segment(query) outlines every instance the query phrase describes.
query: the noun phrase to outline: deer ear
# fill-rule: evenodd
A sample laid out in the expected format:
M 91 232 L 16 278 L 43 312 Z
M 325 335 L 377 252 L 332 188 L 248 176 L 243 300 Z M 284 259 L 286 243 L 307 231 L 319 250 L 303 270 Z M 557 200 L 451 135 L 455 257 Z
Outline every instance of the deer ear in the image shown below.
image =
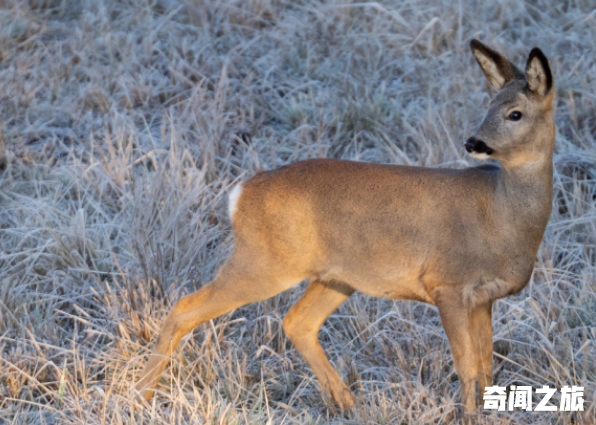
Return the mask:
M 499 53 L 489 48 L 477 40 L 472 38 L 470 45 L 473 53 L 477 61 L 489 82 L 495 88 L 500 89 L 509 82 L 515 79 L 521 79 L 525 76 L 519 69 L 503 56 Z
M 547 97 L 551 90 L 553 85 L 553 77 L 548 60 L 542 51 L 538 48 L 534 48 L 530 53 L 526 67 L 526 80 L 530 89 L 542 97 Z

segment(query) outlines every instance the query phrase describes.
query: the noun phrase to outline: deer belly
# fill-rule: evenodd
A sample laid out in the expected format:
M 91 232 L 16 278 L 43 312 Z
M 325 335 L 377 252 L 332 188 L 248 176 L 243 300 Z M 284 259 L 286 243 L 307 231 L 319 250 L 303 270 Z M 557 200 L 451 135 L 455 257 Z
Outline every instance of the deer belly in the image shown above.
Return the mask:
M 399 300 L 409 300 L 425 302 L 434 304 L 430 295 L 423 281 L 426 269 L 420 268 L 406 270 L 400 269 L 376 270 L 374 271 L 369 269 L 365 271 L 355 270 L 347 270 L 338 267 L 334 267 L 323 273 L 318 278 L 324 281 L 336 281 L 345 283 L 356 290 L 371 296 Z

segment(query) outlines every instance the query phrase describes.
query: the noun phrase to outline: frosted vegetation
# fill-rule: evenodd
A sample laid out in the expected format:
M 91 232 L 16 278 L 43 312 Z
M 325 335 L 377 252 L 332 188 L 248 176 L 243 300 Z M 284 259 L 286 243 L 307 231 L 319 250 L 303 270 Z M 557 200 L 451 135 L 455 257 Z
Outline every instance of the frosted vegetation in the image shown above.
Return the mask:
M 463 167 L 479 164 L 465 153 L 463 143 L 482 119 L 492 91 L 470 53 L 468 43 L 474 37 L 503 52 L 522 67 L 532 46 L 541 47 L 549 58 L 557 83 L 555 196 L 553 214 L 537 259 L 534 279 L 521 294 L 497 302 L 494 311 L 495 347 L 493 370 L 498 385 L 584 385 L 585 413 L 515 413 L 481 418 L 485 424 L 593 424 L 596 417 L 596 17 L 591 0 L 472 1 L 402 0 L 362 3 L 339 1 L 244 0 L 222 2 L 207 0 L 5 0 L 0 13 L 0 424 L 450 424 L 458 416 L 460 392 L 447 340 L 434 307 L 414 302 L 395 302 L 354 294 L 325 324 L 319 336 L 331 360 L 357 395 L 357 409 L 346 419 L 320 391 L 320 384 L 282 331 L 282 316 L 303 291 L 303 285 L 265 302 L 247 306 L 204 325 L 182 342 L 162 380 L 152 407 L 141 410 L 131 391 L 162 321 L 175 300 L 211 279 L 233 244 L 224 198 L 233 184 L 257 172 L 306 158 L 327 157 L 424 166 Z

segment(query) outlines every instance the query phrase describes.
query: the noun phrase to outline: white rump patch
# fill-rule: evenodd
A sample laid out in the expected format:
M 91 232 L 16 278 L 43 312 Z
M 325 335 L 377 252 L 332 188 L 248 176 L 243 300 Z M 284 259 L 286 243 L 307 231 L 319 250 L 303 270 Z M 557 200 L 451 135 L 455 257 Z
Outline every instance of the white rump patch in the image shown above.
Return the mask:
M 233 217 L 237 209 L 238 201 L 241 195 L 243 187 L 242 188 L 242 183 L 238 183 L 232 190 L 229 194 L 228 201 L 228 211 L 230 219 L 233 221 Z
M 490 156 L 489 155 L 485 153 L 471 152 L 471 156 L 474 158 L 481 160 L 485 160 L 490 158 Z

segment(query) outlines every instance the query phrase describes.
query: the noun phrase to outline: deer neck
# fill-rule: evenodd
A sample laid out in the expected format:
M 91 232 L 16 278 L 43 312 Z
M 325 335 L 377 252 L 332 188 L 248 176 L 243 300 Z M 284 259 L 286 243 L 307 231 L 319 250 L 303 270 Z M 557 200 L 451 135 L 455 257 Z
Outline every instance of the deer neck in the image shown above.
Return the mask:
M 503 225 L 519 229 L 526 234 L 532 234 L 531 245 L 537 248 L 541 240 L 547 223 L 551 213 L 553 193 L 553 163 L 552 153 L 536 161 L 513 167 L 504 166 L 501 170 L 495 197 L 496 204 L 502 208 L 501 215 L 504 220 Z

